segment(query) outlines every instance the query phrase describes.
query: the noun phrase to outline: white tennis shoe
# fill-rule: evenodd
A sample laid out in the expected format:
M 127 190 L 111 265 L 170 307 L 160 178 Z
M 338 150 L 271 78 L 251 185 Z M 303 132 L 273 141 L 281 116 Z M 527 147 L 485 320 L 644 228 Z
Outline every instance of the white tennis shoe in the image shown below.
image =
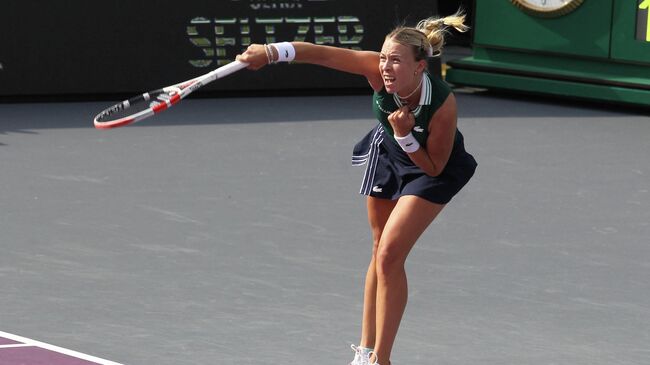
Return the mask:
M 355 353 L 353 361 L 348 365 L 371 365 L 370 362 L 370 356 L 374 353 L 371 351 L 366 354 L 358 347 L 353 344 L 352 343 L 351 348 Z

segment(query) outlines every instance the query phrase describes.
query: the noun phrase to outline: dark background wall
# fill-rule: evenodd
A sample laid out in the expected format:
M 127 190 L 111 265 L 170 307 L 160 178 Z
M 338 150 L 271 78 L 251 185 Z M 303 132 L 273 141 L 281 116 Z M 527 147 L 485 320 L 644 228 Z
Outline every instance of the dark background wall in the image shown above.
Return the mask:
M 379 49 L 386 33 L 395 25 L 404 22 L 411 24 L 422 18 L 439 13 L 454 13 L 460 2 L 449 1 L 440 6 L 437 0 L 418 1 L 336 0 L 315 1 L 303 0 L 270 1 L 206 0 L 186 0 L 182 2 L 167 0 L 146 1 L 108 0 L 97 1 L 77 0 L 61 1 L 39 0 L 7 0 L 0 15 L 0 96 L 129 94 L 159 87 L 197 76 L 233 59 L 248 44 L 299 39 L 331 45 L 367 49 Z M 210 86 L 205 90 L 341 89 L 366 87 L 364 79 L 312 66 L 299 65 L 288 68 L 281 65 L 272 70 L 266 70 L 264 76 L 241 73 Z M 452 43 L 464 43 L 466 38 L 451 39 Z

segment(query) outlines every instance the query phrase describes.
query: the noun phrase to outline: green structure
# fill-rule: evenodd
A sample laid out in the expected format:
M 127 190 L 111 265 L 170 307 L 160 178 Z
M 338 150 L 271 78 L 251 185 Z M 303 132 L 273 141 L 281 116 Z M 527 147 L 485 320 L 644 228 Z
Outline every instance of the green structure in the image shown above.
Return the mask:
M 448 63 L 447 80 L 454 84 L 561 96 L 650 106 L 650 24 L 649 20 L 650 0 L 476 0 L 473 56 Z

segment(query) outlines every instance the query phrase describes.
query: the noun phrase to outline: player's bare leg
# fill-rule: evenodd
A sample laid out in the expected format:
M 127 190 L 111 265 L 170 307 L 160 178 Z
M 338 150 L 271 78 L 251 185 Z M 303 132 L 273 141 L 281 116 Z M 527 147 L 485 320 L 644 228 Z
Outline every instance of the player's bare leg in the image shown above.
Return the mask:
M 398 201 L 391 213 L 382 232 L 375 258 L 375 267 L 377 280 L 376 315 L 376 329 L 374 353 L 376 358 L 372 360 L 382 365 L 390 365 L 390 356 L 404 310 L 406 306 L 408 295 L 407 279 L 404 264 L 410 251 L 419 237 L 445 206 L 436 204 L 415 196 L 403 196 Z

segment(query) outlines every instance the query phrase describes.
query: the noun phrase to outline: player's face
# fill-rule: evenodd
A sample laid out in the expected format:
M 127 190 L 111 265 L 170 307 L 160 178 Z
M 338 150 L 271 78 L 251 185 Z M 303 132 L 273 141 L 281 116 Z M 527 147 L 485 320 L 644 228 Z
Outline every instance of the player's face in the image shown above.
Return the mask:
M 412 50 L 407 46 L 395 42 L 391 39 L 387 39 L 384 43 L 381 50 L 380 55 L 379 69 L 382 76 L 387 93 L 397 93 L 400 95 L 405 95 L 411 92 L 416 87 L 419 82 L 419 76 L 417 76 L 418 67 L 420 63 L 416 61 Z

